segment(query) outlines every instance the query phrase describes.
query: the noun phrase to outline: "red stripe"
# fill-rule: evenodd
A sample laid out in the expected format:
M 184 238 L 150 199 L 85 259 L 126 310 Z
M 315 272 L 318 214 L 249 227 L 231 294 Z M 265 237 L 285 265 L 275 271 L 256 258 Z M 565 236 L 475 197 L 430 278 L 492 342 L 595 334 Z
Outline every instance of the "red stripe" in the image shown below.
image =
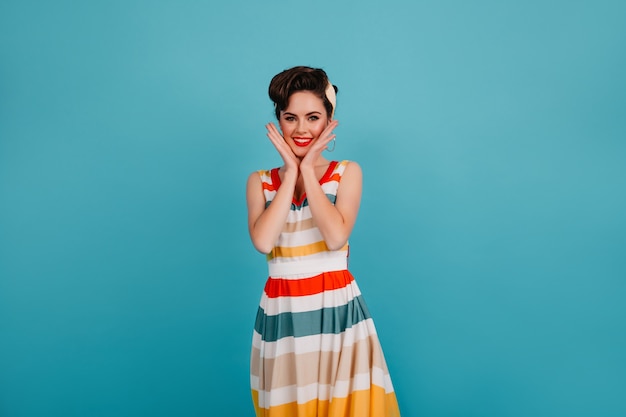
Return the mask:
M 269 298 L 275 298 L 283 296 L 304 296 L 316 294 L 337 289 L 343 288 L 350 284 L 354 279 L 351 273 L 347 270 L 326 272 L 310 278 L 296 279 L 288 279 L 272 278 L 268 279 L 265 288 L 265 292 Z
M 272 191 L 276 191 L 277 189 L 274 185 L 274 184 L 263 182 L 262 184 L 262 188 L 265 190 Z
M 335 181 L 339 182 L 341 178 L 341 175 L 338 173 L 336 173 L 331 176 L 325 181 L 323 182 L 328 182 Z
M 338 163 L 338 161 L 331 161 L 327 170 L 319 181 L 320 184 L 323 184 L 329 180 L 334 171 L 334 170 Z
M 270 171 L 270 177 L 275 188 L 276 189 L 280 188 L 281 182 L 279 174 L 279 168 L 275 168 Z

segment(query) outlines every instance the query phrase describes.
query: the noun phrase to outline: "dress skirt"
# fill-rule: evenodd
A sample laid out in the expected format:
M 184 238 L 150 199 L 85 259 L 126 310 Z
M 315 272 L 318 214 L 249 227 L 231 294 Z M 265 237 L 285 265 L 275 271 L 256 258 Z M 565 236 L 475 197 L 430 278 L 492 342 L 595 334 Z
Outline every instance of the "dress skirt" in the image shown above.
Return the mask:
M 400 415 L 391 380 L 373 321 L 354 278 L 348 269 L 320 273 L 313 276 L 295 274 L 267 279 L 256 318 L 251 355 L 251 383 L 254 406 L 258 417 L 368 417 L 395 417 Z

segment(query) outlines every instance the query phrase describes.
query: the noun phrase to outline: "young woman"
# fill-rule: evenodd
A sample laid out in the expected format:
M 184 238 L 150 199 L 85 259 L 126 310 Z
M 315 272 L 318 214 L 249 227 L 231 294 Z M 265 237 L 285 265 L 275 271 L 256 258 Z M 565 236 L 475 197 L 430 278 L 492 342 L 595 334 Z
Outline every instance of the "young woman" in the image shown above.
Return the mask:
M 251 383 L 253 400 L 257 416 L 274 417 L 336 417 L 399 416 L 397 401 L 374 325 L 354 278 L 348 270 L 348 239 L 355 223 L 360 203 L 362 174 L 358 163 L 345 161 L 329 161 L 322 154 L 335 139 L 333 132 L 338 123 L 333 119 L 337 88 L 331 84 L 323 70 L 306 67 L 296 67 L 281 72 L 272 79 L 269 88 L 280 130 L 272 123 L 266 125 L 269 139 L 283 160 L 283 167 L 251 173 L 247 185 L 248 224 L 252 242 L 256 249 L 267 256 L 269 273 L 256 318 L 251 358 Z

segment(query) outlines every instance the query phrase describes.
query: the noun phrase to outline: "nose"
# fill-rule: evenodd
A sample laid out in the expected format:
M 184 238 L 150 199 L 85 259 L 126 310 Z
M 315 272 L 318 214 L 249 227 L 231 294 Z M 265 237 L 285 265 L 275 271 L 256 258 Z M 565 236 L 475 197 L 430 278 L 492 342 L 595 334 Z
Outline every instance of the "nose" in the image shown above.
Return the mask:
M 306 120 L 302 119 L 299 119 L 297 123 L 296 130 L 297 133 L 302 133 L 306 132 Z

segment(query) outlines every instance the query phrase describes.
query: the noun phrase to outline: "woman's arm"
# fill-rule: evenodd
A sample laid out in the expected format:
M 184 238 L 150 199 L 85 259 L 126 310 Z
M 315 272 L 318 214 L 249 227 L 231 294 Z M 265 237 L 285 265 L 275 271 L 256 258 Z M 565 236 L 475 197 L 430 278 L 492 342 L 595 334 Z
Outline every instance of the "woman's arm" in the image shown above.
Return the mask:
M 362 172 L 360 166 L 355 162 L 349 162 L 345 169 L 338 187 L 336 200 L 334 206 L 328 199 L 315 175 L 314 169 L 300 169 L 310 209 L 315 222 L 323 237 L 327 246 L 331 250 L 339 250 L 345 245 L 355 224 L 360 204 L 362 189 Z
M 283 181 L 269 207 L 265 208 L 265 199 L 262 186 L 262 182 L 258 172 L 253 172 L 248 178 L 246 191 L 248 212 L 248 226 L 250 237 L 255 248 L 260 252 L 266 254 L 270 252 L 274 246 L 284 226 L 291 206 L 297 177 L 297 173 L 294 175 L 285 174 Z
M 284 162 L 284 177 L 270 206 L 265 209 L 265 199 L 261 180 L 257 172 L 252 173 L 248 179 L 247 186 L 248 226 L 253 245 L 259 252 L 267 254 L 272 250 L 284 226 L 291 207 L 298 174 L 298 168 L 299 162 L 284 140 L 282 136 L 273 123 L 268 123 L 266 127 L 268 132 L 267 136 L 276 148 Z

